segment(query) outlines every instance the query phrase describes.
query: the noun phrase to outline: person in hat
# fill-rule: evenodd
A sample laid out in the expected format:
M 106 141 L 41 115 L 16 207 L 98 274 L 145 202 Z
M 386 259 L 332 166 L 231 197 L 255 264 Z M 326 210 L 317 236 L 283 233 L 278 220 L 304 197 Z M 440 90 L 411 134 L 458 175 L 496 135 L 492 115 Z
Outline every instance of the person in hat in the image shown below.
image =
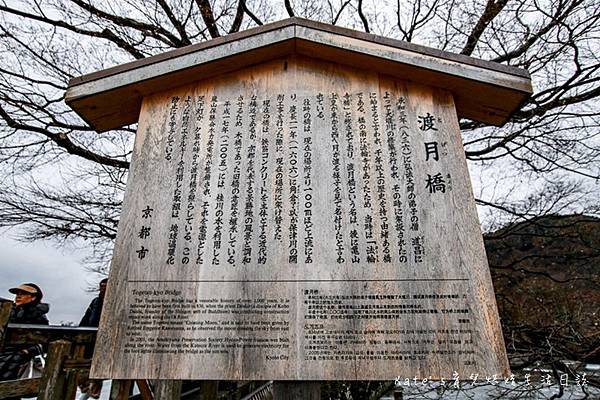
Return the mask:
M 30 324 L 48 325 L 49 322 L 46 316 L 49 310 L 49 305 L 41 302 L 43 295 L 42 291 L 39 286 L 33 283 L 25 283 L 8 290 L 15 295 L 14 305 L 9 318 L 9 323 Z M 43 353 L 41 346 L 21 345 L 16 345 L 12 346 L 6 346 L 0 354 L 0 381 L 17 379 L 23 370 L 25 370 L 30 360 L 34 357 Z
M 46 315 L 49 310 L 49 305 L 45 303 L 41 303 L 43 296 L 41 289 L 36 284 L 30 283 L 25 283 L 8 290 L 15 295 L 15 306 L 12 310 L 9 322 L 13 323 L 28 324 L 39 324 L 48 325 L 49 323 Z

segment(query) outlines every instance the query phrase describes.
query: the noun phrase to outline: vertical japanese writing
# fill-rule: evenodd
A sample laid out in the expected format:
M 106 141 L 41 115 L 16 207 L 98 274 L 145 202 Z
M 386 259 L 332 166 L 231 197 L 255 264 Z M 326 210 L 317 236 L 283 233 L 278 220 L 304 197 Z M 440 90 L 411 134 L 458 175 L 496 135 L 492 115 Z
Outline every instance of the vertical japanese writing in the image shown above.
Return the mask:
M 413 231 L 419 231 L 419 220 L 417 198 L 415 191 L 415 181 L 412 154 L 412 147 L 410 141 L 409 129 L 407 120 L 406 103 L 406 99 L 401 95 L 396 102 L 396 108 L 398 112 L 398 118 L 401 125 L 400 129 L 401 141 L 401 148 L 403 159 L 403 163 L 405 174 L 406 189 L 410 216 L 410 229 Z
M 233 143 L 234 151 L 233 170 L 231 188 L 229 227 L 228 231 L 229 235 L 228 239 L 227 262 L 231 265 L 235 264 L 236 247 L 238 231 L 240 192 L 241 162 L 242 158 L 243 130 L 244 96 L 239 94 L 236 104 L 237 108 L 235 118 L 235 125 L 234 145 Z
M 217 105 L 218 97 L 214 94 L 211 98 L 208 120 L 208 139 L 206 145 L 206 156 L 203 171 L 203 187 L 202 185 L 204 199 L 210 198 L 211 192 L 211 179 L 212 173 L 216 120 Z M 209 201 L 204 200 L 201 206 L 202 210 L 200 214 L 200 220 L 198 236 L 198 242 L 196 258 L 196 264 L 204 264 L 204 255 L 207 238 L 207 228 L 209 212 Z
M 139 238 L 144 240 L 150 237 L 151 231 L 151 227 L 149 226 L 143 225 L 138 233 Z M 141 245 L 140 249 L 136 250 L 138 260 L 143 260 L 146 256 L 149 251 L 149 249 Z M 148 204 L 145 209 L 142 210 L 142 219 L 151 219 L 153 210 Z
M 180 131 L 180 140 L 179 144 L 180 156 L 177 164 L 175 178 L 175 189 L 172 197 L 171 218 L 179 218 L 179 214 L 181 210 L 182 196 L 182 190 L 185 168 L 185 164 L 184 157 L 187 144 L 188 128 L 189 117 L 191 98 L 189 95 L 185 100 L 182 115 L 182 123 Z
M 428 190 L 430 194 L 439 193 L 446 193 L 446 179 L 439 173 L 429 174 L 428 172 L 425 187 Z M 427 112 L 425 116 L 418 116 L 419 128 L 424 135 L 428 133 L 435 133 L 439 130 L 436 126 L 436 117 Z M 425 154 L 425 161 L 430 163 L 439 161 L 440 157 L 439 154 L 438 141 L 431 141 L 429 142 L 424 142 Z M 447 177 L 450 181 L 450 176 L 448 173 Z
M 214 217 L 213 249 L 212 265 L 220 265 L 220 250 L 221 246 L 222 232 L 224 209 L 224 196 L 222 192 L 217 192 L 216 199 Z
M 363 93 L 359 93 L 357 97 L 356 108 L 358 119 L 359 145 L 362 167 L 363 195 L 363 206 L 365 214 L 363 222 L 363 226 L 366 243 L 366 259 L 368 263 L 374 263 L 379 261 L 379 252 L 377 238 L 375 238 L 373 212 L 373 196 L 371 186 L 371 169 L 372 157 L 371 146 L 368 139 L 366 116 L 366 109 L 363 97 Z M 376 136 L 374 132 L 374 141 L 381 143 L 381 134 L 378 129 Z
M 346 157 L 347 161 L 346 168 L 346 173 L 348 192 L 349 209 L 348 212 L 348 222 L 350 225 L 350 247 L 351 263 L 360 263 L 360 251 L 358 225 L 357 206 L 356 208 L 357 198 L 356 169 L 354 161 L 355 148 L 354 147 L 354 131 L 352 121 L 352 117 L 350 96 L 347 92 L 344 97 L 344 125 L 346 144 Z
M 410 227 L 411 231 L 419 231 L 419 216 L 417 198 L 415 190 L 415 180 L 413 164 L 413 152 L 410 140 L 407 115 L 406 110 L 406 99 L 401 95 L 396 102 L 396 107 L 400 124 L 402 125 L 400 129 L 401 135 L 401 144 L 405 174 L 406 188 L 410 217 Z M 413 252 L 413 261 L 416 263 L 422 263 L 424 259 L 424 236 L 416 236 L 411 239 L 411 243 Z
M 216 199 L 214 218 L 213 246 L 212 265 L 220 265 L 220 253 L 222 245 L 224 218 L 224 196 L 225 186 L 228 168 L 228 157 L 230 140 L 229 135 L 229 129 L 231 117 L 231 102 L 228 100 L 223 103 L 223 112 L 221 116 L 221 128 L 218 149 L 218 153 Z
M 246 190 L 244 214 L 244 241 L 242 255 L 242 263 L 249 264 L 252 259 L 252 237 L 254 217 L 254 205 L 255 167 L 256 143 L 255 145 L 257 121 L 256 123 L 258 104 L 256 95 L 252 95 L 250 99 L 249 108 L 249 144 L 246 153 L 247 164 L 246 171 Z
M 184 160 L 187 144 L 191 103 L 192 98 L 188 95 L 184 102 L 182 114 L 182 122 L 180 130 L 180 134 L 179 151 L 180 155 L 175 174 L 175 187 L 173 193 L 171 207 L 171 215 L 172 219 L 179 219 L 182 201 L 182 191 L 185 169 L 185 162 Z M 168 243 L 167 256 L 166 264 L 173 265 L 175 260 L 179 227 L 177 222 L 173 222 L 171 226 Z
M 211 99 L 209 114 L 208 134 L 208 138 L 206 146 L 206 156 L 204 168 L 204 175 L 203 192 L 204 196 L 210 196 L 211 192 L 211 180 L 213 161 L 213 156 L 215 135 L 217 104 L 218 98 L 214 94 Z
M 278 94 L 276 106 L 277 111 L 276 116 L 275 152 L 275 171 L 274 216 L 275 227 L 274 228 L 274 239 L 280 242 L 282 241 L 283 205 L 284 181 L 284 159 L 283 155 L 284 137 L 284 112 L 285 108 L 284 103 L 285 96 L 282 94 Z M 291 96 L 295 98 L 295 94 Z
M 424 244 L 424 237 L 423 235 L 419 235 L 411 239 L 411 243 L 413 248 L 414 258 L 415 263 L 419 263 L 423 262 L 423 259 L 425 251 Z
M 298 113 L 295 96 L 289 106 L 289 131 L 288 154 L 288 172 L 289 194 L 288 200 L 289 208 L 289 231 L 288 262 L 291 264 L 297 264 L 298 260 L 298 223 L 299 219 L 298 212 L 298 180 L 299 176 L 298 155 L 299 148 L 298 139 Z
M 313 233 L 313 218 L 312 214 L 313 206 L 313 189 L 312 180 L 313 158 L 312 125 L 311 103 L 309 98 L 304 98 L 302 110 L 303 116 L 303 182 L 304 203 L 303 212 L 304 216 L 303 220 L 304 228 L 304 261 L 307 265 L 313 263 L 314 240 Z M 317 97 L 317 105 L 321 101 L 321 110 L 323 107 L 323 94 L 319 93 Z
M 375 153 L 375 171 L 376 175 L 377 211 L 380 223 L 380 240 L 384 263 L 392 263 L 392 256 L 390 246 L 390 230 L 388 212 L 387 193 L 384 157 L 384 145 L 382 141 L 382 136 L 379 118 L 379 114 L 377 104 L 377 97 L 369 96 L 371 119 L 372 122 L 371 127 L 374 135 Z
M 165 151 L 165 159 L 171 162 L 173 153 L 173 148 L 175 141 L 176 118 L 178 109 L 178 103 L 180 99 L 178 96 L 173 96 L 171 100 L 169 111 L 168 124 L 168 130 Z
M 195 127 L 192 140 L 192 154 L 190 166 L 190 175 L 188 187 L 189 189 L 187 201 L 184 230 L 184 237 L 185 243 L 183 251 L 183 256 L 181 260 L 184 265 L 190 263 L 190 242 L 192 241 L 193 225 L 195 217 L 195 207 L 198 185 L 198 173 L 200 153 L 201 129 L 201 125 L 204 117 L 205 97 L 200 95 L 196 100 L 196 116 Z
M 384 95 L 385 123 L 385 129 L 387 137 L 388 151 L 390 169 L 393 182 L 392 188 L 394 217 L 394 225 L 396 232 L 398 257 L 398 261 L 405 264 L 408 260 L 406 245 L 405 231 L 403 217 L 403 205 L 400 184 L 400 179 L 398 163 L 398 151 L 396 147 L 396 140 L 395 135 L 398 129 L 407 130 L 408 126 L 404 124 L 399 119 L 400 127 L 396 123 L 392 95 L 386 91 Z M 372 111 L 377 109 L 377 93 L 370 93 Z
M 271 116 L 271 103 L 269 99 L 263 100 L 262 111 L 263 115 L 261 125 L 262 125 L 261 148 L 261 155 L 259 172 L 260 174 L 260 192 L 259 223 L 258 248 L 257 255 L 257 264 L 266 264 L 267 260 L 267 228 L 268 206 L 268 201 L 270 193 L 270 181 L 268 184 L 269 146 L 269 128 Z
M 177 243 L 178 234 L 179 230 L 178 224 L 174 223 L 170 227 L 169 231 L 168 246 L 168 251 L 166 263 L 169 265 L 173 265 L 175 260 L 175 255 Z
M 207 227 L 209 212 L 209 201 L 203 200 L 201 205 L 200 220 L 198 236 L 198 242 L 196 258 L 196 264 L 204 264 L 204 253 L 207 236 Z
M 325 118 L 324 109 L 325 105 L 324 104 L 325 97 L 323 93 L 318 93 L 316 97 L 316 104 L 315 111 L 316 117 L 322 120 Z
M 441 134 L 443 125 L 434 112 L 424 112 L 409 119 L 407 98 L 392 90 L 381 92 L 374 91 L 315 93 L 303 97 L 293 93 L 280 93 L 262 98 L 240 94 L 228 99 L 215 95 L 169 97 L 165 118 L 166 149 L 158 156 L 164 157 L 174 173 L 169 200 L 165 213 L 171 217 L 166 226 L 166 264 L 190 264 L 195 256 L 197 264 L 247 264 L 268 265 L 274 253 L 271 246 L 279 246 L 289 264 L 319 264 L 320 249 L 317 217 L 327 210 L 331 233 L 330 253 L 336 264 L 351 263 L 356 264 L 425 262 L 428 237 L 422 232 L 421 199 L 417 195 L 424 192 L 439 200 L 452 189 L 450 176 L 437 170 L 447 153 Z M 136 231 L 139 240 L 132 249 L 140 260 L 154 254 L 145 241 L 155 227 L 145 224 Z M 319 199 L 324 199 L 319 189 L 323 183 L 329 191 L 333 204 L 321 206 Z M 431 169 L 422 171 L 416 169 L 415 157 Z M 318 136 L 321 126 L 331 130 L 328 135 Z
M 340 164 L 340 148 L 339 119 L 338 114 L 339 110 L 338 101 L 339 99 L 337 93 L 332 93 L 330 100 L 331 130 L 332 162 L 333 170 L 332 174 L 334 187 L 334 204 L 335 208 L 334 213 L 334 224 L 335 234 L 336 252 L 337 256 L 336 261 L 339 263 L 345 263 L 344 252 L 344 245 L 342 231 L 342 198 Z

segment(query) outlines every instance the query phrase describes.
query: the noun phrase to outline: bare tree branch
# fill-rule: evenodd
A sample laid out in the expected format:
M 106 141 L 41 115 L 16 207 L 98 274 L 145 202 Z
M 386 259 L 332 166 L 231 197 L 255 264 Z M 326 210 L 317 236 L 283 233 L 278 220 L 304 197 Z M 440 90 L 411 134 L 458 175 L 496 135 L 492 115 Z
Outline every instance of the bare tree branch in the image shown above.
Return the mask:
M 181 38 L 180 43 L 182 45 L 187 45 L 192 44 L 183 25 L 176 17 L 168 4 L 165 0 L 157 0 L 157 2 L 161 7 L 179 34 Z
M 229 33 L 233 33 L 238 32 L 240 28 L 243 21 L 244 11 L 242 0 L 238 0 L 238 2 L 235 15 L 234 20 L 229 31 Z
M 88 30 L 76 27 L 59 20 L 53 20 L 45 17 L 32 14 L 0 5 L 0 11 L 8 12 L 14 15 L 38 21 L 57 27 L 63 28 L 83 35 L 105 39 L 114 43 L 119 47 L 125 50 L 137 59 L 146 57 L 131 44 L 124 40 L 113 32 L 108 28 L 105 28 L 101 31 L 96 31 Z
M 95 7 L 90 3 L 83 0 L 69 0 L 91 14 L 104 20 L 109 21 L 117 25 L 134 29 L 144 33 L 171 46 L 180 47 L 184 45 L 182 41 L 170 32 L 158 25 L 151 24 L 136 20 L 132 18 L 111 14 Z
M 130 166 L 128 161 L 119 160 L 103 156 L 92 152 L 77 145 L 71 141 L 66 133 L 52 133 L 42 128 L 33 126 L 29 126 L 19 123 L 10 117 L 10 116 L 2 106 L 0 106 L 0 116 L 6 123 L 10 127 L 14 129 L 35 132 L 44 135 L 69 153 L 100 164 L 115 167 L 127 169 Z
M 285 7 L 287 12 L 290 18 L 295 16 L 290 0 L 284 0 Z
M 358 13 L 363 25 L 365 32 L 370 33 L 369 25 L 368 21 L 363 12 L 363 6 L 362 8 L 363 2 L 362 0 L 358 0 L 358 4 L 357 9 Z
M 460 54 L 471 55 L 485 29 L 503 9 L 509 1 L 507 0 L 488 0 L 484 11 L 468 37 L 467 41 Z
M 254 22 L 258 25 L 263 25 L 263 22 L 252 13 L 247 6 L 246 1 L 244 0 L 240 0 L 240 2 L 245 13 L 249 15 Z
M 216 38 L 220 36 L 220 34 L 215 20 L 213 11 L 211 6 L 209 0 L 195 0 L 200 10 L 201 15 L 212 38 Z

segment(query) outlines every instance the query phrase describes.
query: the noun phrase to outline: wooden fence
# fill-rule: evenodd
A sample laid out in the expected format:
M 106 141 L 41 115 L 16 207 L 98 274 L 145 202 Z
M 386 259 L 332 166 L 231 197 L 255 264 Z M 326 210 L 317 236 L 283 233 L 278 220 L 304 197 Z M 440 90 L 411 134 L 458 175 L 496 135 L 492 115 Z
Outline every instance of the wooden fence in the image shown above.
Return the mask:
M 0 304 L 0 352 L 5 346 L 18 345 L 34 345 L 41 344 L 47 351 L 45 366 L 40 377 L 0 382 L 0 398 L 37 396 L 38 400 L 74 400 L 76 395 L 79 376 L 89 374 L 91 359 L 84 356 L 93 352 L 97 329 L 93 328 L 15 324 L 8 324 L 12 303 L 3 300 Z M 181 381 L 156 381 L 152 389 L 150 383 L 145 380 L 139 380 L 134 383 L 138 386 L 140 393 L 139 398 L 143 400 L 168 399 L 179 399 L 181 395 Z M 130 398 L 130 391 L 133 381 L 113 381 L 110 397 L 111 400 L 124 400 Z
M 0 353 L 5 346 L 18 345 L 42 345 L 47 351 L 45 366 L 40 377 L 0 382 L 0 399 L 15 397 L 36 397 L 40 400 L 75 400 L 79 376 L 88 376 L 91 365 L 91 358 L 85 358 L 86 354 L 92 354 L 96 337 L 97 328 L 12 324 L 8 324 L 12 302 L 0 301 Z M 217 383 L 213 381 L 193 382 L 170 381 L 164 380 L 155 381 L 141 380 L 132 381 L 112 380 L 110 400 L 180 400 L 263 400 L 272 398 L 272 382 L 243 382 L 230 389 L 219 391 Z M 134 396 L 129 393 L 135 383 L 140 393 Z

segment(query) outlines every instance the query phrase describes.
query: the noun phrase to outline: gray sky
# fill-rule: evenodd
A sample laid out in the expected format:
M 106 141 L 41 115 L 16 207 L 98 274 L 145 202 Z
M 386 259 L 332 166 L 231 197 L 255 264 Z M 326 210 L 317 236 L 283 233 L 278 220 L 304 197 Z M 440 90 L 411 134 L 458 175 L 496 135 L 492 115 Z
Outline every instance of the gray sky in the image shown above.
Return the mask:
M 34 244 L 22 243 L 11 238 L 10 232 L 0 232 L 0 297 L 14 299 L 14 295 L 8 292 L 8 289 L 24 282 L 32 282 L 38 284 L 44 293 L 44 302 L 51 304 L 48 316 L 51 324 L 59 324 L 63 321 L 70 321 L 78 323 L 94 295 L 85 291 L 90 283 L 94 284 L 100 279 L 90 273 L 85 271 L 82 260 L 85 255 L 83 251 L 69 250 L 62 251 L 46 242 L 38 242 Z

